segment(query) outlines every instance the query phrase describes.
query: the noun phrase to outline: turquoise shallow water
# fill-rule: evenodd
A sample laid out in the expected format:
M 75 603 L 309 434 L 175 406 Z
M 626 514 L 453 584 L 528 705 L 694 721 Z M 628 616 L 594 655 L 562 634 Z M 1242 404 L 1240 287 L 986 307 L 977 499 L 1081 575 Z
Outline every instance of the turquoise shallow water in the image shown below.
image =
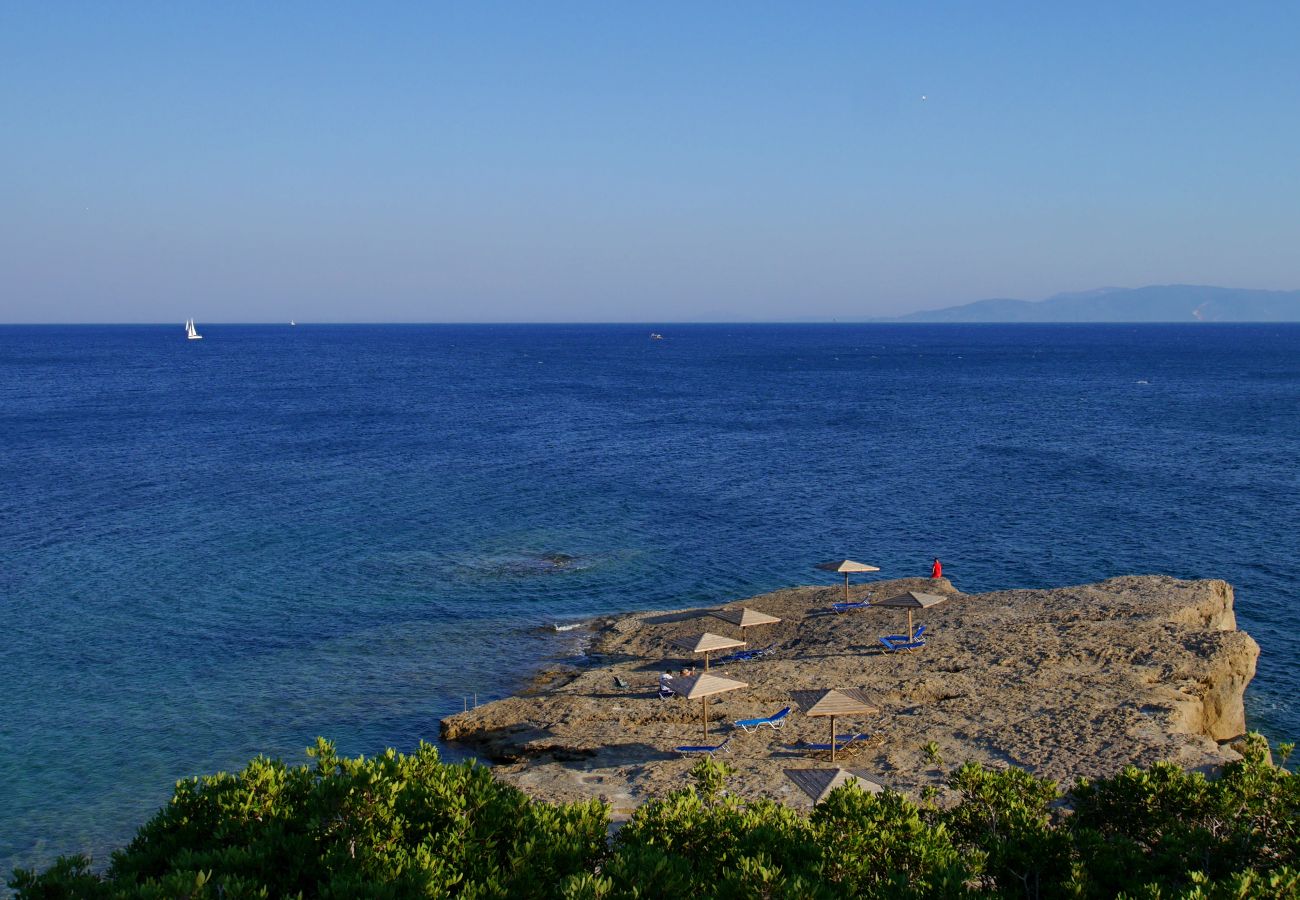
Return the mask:
M 876 562 L 887 576 L 925 573 L 934 555 L 963 590 L 1076 583 L 1137 571 L 1229 579 L 1237 588 L 1239 620 L 1265 647 L 1247 707 L 1253 725 L 1278 738 L 1298 735 L 1294 580 L 1300 428 L 1300 326 L 856 326 L 656 326 L 664 341 L 647 340 L 648 327 L 205 326 L 203 342 L 185 342 L 180 327 L 0 328 L 0 613 L 0 866 L 36 865 L 73 850 L 104 856 L 167 798 L 176 777 L 236 767 L 258 751 L 294 759 L 320 733 L 354 754 L 436 738 L 439 719 L 465 702 L 508 694 L 542 659 L 576 653 L 575 637 L 539 627 L 614 611 L 714 603 L 823 578 L 810 564 L 840 554 Z

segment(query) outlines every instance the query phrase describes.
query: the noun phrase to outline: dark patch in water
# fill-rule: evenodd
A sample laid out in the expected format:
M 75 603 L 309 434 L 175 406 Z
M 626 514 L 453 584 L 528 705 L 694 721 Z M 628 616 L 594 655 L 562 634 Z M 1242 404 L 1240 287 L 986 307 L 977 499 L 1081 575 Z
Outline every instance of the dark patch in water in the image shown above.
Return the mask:
M 466 566 L 480 575 L 515 578 L 545 576 L 583 570 L 590 567 L 590 563 L 582 558 L 568 554 L 555 552 L 532 554 L 516 554 L 484 557 Z

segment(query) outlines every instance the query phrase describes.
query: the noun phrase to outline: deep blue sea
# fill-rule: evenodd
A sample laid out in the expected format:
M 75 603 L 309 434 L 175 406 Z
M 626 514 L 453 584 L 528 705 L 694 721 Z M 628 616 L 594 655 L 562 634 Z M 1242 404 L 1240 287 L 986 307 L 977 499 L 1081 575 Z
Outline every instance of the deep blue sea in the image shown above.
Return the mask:
M 204 341 L 188 342 L 176 327 L 2 327 L 0 339 L 0 869 L 49 863 L 57 853 L 91 852 L 99 863 L 168 797 L 176 778 L 238 767 L 257 752 L 303 761 L 302 749 L 323 734 L 351 755 L 437 739 L 440 716 L 512 691 L 543 659 L 574 653 L 573 637 L 539 628 L 616 611 L 718 603 L 787 585 L 835 581 L 811 565 L 841 555 L 876 563 L 887 577 L 925 574 L 934 555 L 962 590 L 1068 585 L 1134 572 L 1225 578 L 1236 586 L 1238 620 L 1264 647 L 1247 705 L 1252 725 L 1275 738 L 1300 737 L 1296 568 L 1300 517 L 1300 326 L 948 326 L 944 325 L 656 326 L 665 339 L 649 341 L 649 326 L 200 326 Z

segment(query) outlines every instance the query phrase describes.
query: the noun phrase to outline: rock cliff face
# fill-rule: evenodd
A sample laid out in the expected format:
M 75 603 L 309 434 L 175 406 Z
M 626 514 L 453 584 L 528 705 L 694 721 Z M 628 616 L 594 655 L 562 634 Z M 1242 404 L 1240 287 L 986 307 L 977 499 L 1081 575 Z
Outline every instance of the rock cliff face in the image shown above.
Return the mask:
M 1254 673 L 1259 646 L 1235 627 L 1232 587 L 1219 580 L 1183 581 L 1161 576 L 1131 576 L 1070 588 L 962 594 L 946 580 L 906 579 L 860 586 L 880 599 L 912 589 L 945 595 L 946 602 L 915 613 L 915 622 L 927 625 L 927 646 L 913 653 L 886 653 L 877 638 L 906 630 L 906 611 L 879 606 L 837 615 L 829 609 L 843 588 L 794 588 L 734 603 L 782 617 L 782 623 L 749 629 L 750 647 L 772 646 L 773 652 L 754 661 L 722 665 L 714 671 L 749 684 L 711 702 L 711 734 L 718 740 L 731 733 L 729 762 L 740 771 L 733 784 L 744 796 L 775 796 L 797 805 L 804 800 L 783 776 L 783 769 L 827 765 L 826 756 L 799 749 L 799 741 L 827 741 L 828 722 L 792 713 L 783 729 L 746 733 L 732 727 L 731 720 L 771 714 L 791 703 L 790 691 L 833 687 L 865 689 L 883 711 L 876 716 L 838 721 L 836 732 L 868 732 L 842 764 L 873 773 L 877 781 L 906 792 L 941 784 L 949 768 L 970 758 L 991 765 L 1014 764 L 1067 784 L 1078 777 L 1111 775 L 1129 762 L 1144 766 L 1161 759 L 1208 770 L 1238 756 L 1225 743 L 1246 731 L 1242 694 Z M 671 640 L 700 630 L 739 637 L 739 631 L 706 609 L 611 618 L 594 624 L 589 668 L 550 673 L 545 687 L 443 720 L 443 739 L 462 742 L 498 765 L 499 775 L 541 798 L 565 800 L 602 796 L 624 813 L 646 796 L 682 786 L 691 763 L 671 751 L 675 745 L 701 742 L 701 703 L 656 698 L 657 673 L 689 664 Z

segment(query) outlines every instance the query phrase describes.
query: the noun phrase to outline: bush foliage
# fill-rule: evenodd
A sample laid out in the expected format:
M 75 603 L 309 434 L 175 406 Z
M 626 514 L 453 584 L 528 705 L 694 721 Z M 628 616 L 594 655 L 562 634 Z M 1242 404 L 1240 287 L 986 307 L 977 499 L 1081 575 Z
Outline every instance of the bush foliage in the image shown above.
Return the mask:
M 744 801 L 726 792 L 729 767 L 704 759 L 692 770 L 693 785 L 643 805 L 611 840 L 607 809 L 598 802 L 554 806 L 532 800 L 473 763 L 443 765 L 433 747 L 422 744 L 415 753 L 345 760 L 323 739 L 310 753 L 314 763 L 297 767 L 258 757 L 241 772 L 180 781 L 173 798 L 99 874 L 84 857 L 64 857 L 43 873 L 17 870 L 10 884 L 19 898 L 514 898 L 877 898 L 1038 897 L 1226 900 L 1251 897 L 1300 898 L 1300 832 L 1295 825 L 1300 782 L 1268 761 L 1268 746 L 1258 737 L 1248 740 L 1244 760 L 1227 765 L 1216 780 L 1162 763 L 1093 782 L 1081 781 L 1063 798 L 1054 783 L 1015 769 L 996 771 L 969 762 L 949 774 L 950 802 L 915 804 L 897 793 L 869 794 L 850 786 L 836 790 L 808 816 L 772 801 Z

